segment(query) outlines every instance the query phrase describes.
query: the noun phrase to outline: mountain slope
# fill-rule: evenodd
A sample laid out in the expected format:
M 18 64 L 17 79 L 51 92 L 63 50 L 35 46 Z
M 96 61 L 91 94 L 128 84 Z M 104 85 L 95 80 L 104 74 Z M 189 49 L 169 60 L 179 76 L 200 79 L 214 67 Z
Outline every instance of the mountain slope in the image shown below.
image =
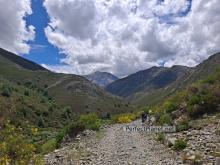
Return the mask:
M 101 87 L 105 87 L 111 83 L 117 80 L 118 80 L 118 76 L 117 78 L 115 75 L 105 72 L 101 72 L 97 71 L 99 72 L 95 72 L 91 74 L 83 76 L 85 77 L 92 82 L 100 86 Z
M 149 89 L 151 89 L 149 90 L 162 88 L 167 86 L 182 76 L 183 76 L 191 70 L 187 67 L 179 66 L 175 66 L 171 68 L 159 67 L 153 67 L 149 69 L 141 71 L 138 72 L 127 77 L 114 82 L 105 88 L 110 92 L 117 95 L 125 97 L 128 97 L 140 91 Z
M 0 48 L 0 55 L 5 58 L 8 59 L 7 63 L 8 61 L 9 65 L 11 64 L 13 65 L 17 65 L 17 67 L 21 67 L 26 69 L 34 71 L 41 70 L 46 70 L 46 69 L 39 65 L 35 63 L 25 59 L 14 54 L 5 50 Z M 1 59 L 0 58 L 0 62 L 4 62 L 2 61 L 6 62 L 5 60 Z
M 18 83 L 23 85 L 27 85 L 43 89 L 61 106 L 70 106 L 72 111 L 76 113 L 96 112 L 101 115 L 105 115 L 107 113 L 113 114 L 116 113 L 120 113 L 125 111 L 130 110 L 127 103 L 117 97 L 113 96 L 89 81 L 85 78 L 80 76 L 75 75 L 61 74 L 54 73 L 49 71 L 34 63 L 28 61 L 12 53 L 8 56 L 7 51 L 0 51 L 0 77 L 1 77 L 13 83 Z
M 208 75 L 214 73 L 216 68 L 220 63 L 220 53 L 216 53 L 218 54 L 213 55 L 203 62 L 195 67 L 191 68 L 186 67 L 182 66 L 174 66 L 170 68 L 160 67 L 153 67 L 149 69 L 142 71 L 138 72 L 127 77 L 116 81 L 106 87 L 107 91 L 120 96 L 126 98 L 131 101 L 137 105 L 142 106 L 149 105 L 153 105 L 161 101 L 167 97 L 171 95 L 180 89 L 191 84 L 192 83 L 200 79 L 204 78 Z

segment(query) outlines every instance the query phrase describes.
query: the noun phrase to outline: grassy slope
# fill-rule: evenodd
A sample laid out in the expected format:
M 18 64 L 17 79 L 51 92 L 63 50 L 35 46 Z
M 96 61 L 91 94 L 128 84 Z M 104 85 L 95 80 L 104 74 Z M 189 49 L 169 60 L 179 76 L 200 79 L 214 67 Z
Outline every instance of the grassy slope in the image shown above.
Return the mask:
M 158 114 L 162 118 L 165 116 L 169 117 L 165 120 L 160 122 L 163 123 L 169 121 L 173 121 L 168 119 L 168 118 L 172 117 L 173 119 L 177 119 L 180 121 L 194 119 L 199 118 L 205 114 L 207 114 L 220 113 L 220 64 L 216 71 L 205 78 L 198 81 L 190 85 L 186 88 L 173 95 L 160 104 L 155 106 L 152 108 L 153 112 L 153 113 Z
M 152 106 L 164 100 L 168 97 L 177 92 L 183 88 L 187 86 L 200 79 L 206 78 L 208 75 L 213 74 L 220 63 L 220 53 L 218 53 L 210 57 L 206 60 L 192 69 L 186 76 L 181 77 L 171 84 L 165 88 L 162 88 L 154 90 L 149 90 L 151 89 L 140 91 L 142 92 L 137 93 L 133 96 L 131 98 L 133 103 L 140 107 L 145 106 Z
M 10 58 L 6 58 L 8 52 L 0 50 L 0 128 L 5 125 L 6 121 L 10 119 L 12 126 L 13 124 L 28 141 L 37 145 L 37 150 L 44 153 L 56 148 L 63 136 L 63 130 L 66 126 L 79 120 L 79 114 L 83 114 L 87 112 L 95 112 L 101 116 L 105 116 L 108 114 L 112 115 L 118 113 L 132 111 L 133 107 L 117 97 L 113 96 L 89 81 L 81 76 L 54 73 L 47 70 L 43 69 L 38 65 L 28 61 L 22 58 L 10 53 Z M 33 129 L 38 130 L 36 135 L 33 134 Z M 2 57 L 2 53 L 6 53 Z M 94 127 L 97 126 L 93 124 Z
M 93 112 L 97 112 L 101 115 L 105 115 L 108 111 L 113 114 L 127 111 L 131 111 L 133 108 L 123 101 L 117 97 L 115 97 L 107 93 L 102 89 L 91 83 L 83 77 L 75 75 L 70 75 L 53 73 L 46 70 L 34 71 L 28 70 L 23 68 L 11 61 L 7 59 L 0 55 L 0 76 L 12 82 L 19 82 L 22 84 L 30 82 L 40 88 L 45 88 L 48 92 L 56 101 L 59 105 L 66 106 L 71 106 L 73 111 L 77 113 L 83 113 L 92 111 Z

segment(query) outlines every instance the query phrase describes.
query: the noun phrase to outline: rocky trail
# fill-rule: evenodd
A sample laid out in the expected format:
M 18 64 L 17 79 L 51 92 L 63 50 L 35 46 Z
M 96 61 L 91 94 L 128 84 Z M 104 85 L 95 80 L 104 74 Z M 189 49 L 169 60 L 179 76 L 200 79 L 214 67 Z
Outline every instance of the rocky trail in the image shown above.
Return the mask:
M 123 128 L 126 124 L 116 124 L 103 129 L 97 133 L 90 131 L 88 131 L 80 136 L 77 137 L 75 141 L 67 143 L 60 149 L 56 150 L 52 153 L 45 156 L 46 163 L 49 165 L 60 165 L 58 164 L 67 165 L 79 164 L 92 165 L 153 165 L 168 164 L 166 165 L 182 164 L 181 157 L 177 156 L 175 152 L 161 144 L 160 142 L 155 141 L 153 134 L 149 134 L 138 132 L 125 131 Z M 134 125 L 141 126 L 141 121 L 136 121 L 128 124 L 130 126 Z
M 156 140 L 156 133 L 149 133 L 138 131 L 126 131 L 126 126 L 133 126 L 142 127 L 140 120 L 138 120 L 128 124 L 115 124 L 106 126 L 97 132 L 86 130 L 74 139 L 66 139 L 61 148 L 45 156 L 46 165 L 184 165 L 198 164 L 205 165 L 220 165 L 220 123 L 219 116 L 214 116 L 201 119 L 193 123 L 194 127 L 186 131 L 171 133 L 167 133 L 163 143 Z M 187 147 L 183 150 L 178 152 L 167 146 L 174 145 L 176 139 L 182 139 L 187 142 Z

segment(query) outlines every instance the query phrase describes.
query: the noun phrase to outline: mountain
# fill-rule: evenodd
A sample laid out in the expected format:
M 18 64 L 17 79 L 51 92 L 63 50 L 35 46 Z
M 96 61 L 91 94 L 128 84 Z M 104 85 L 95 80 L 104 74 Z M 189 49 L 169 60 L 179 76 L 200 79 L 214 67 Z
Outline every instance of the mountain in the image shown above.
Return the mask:
M 7 51 L 1 48 L 0 49 L 0 54 L 3 58 L 7 59 L 7 62 L 13 65 L 17 65 L 17 67 L 21 67 L 29 70 L 35 71 L 40 70 L 38 71 L 43 70 L 45 71 L 46 69 L 39 65 L 35 63 L 25 59 L 13 54 L 13 53 Z M 1 62 L 5 62 L 5 61 L 1 59 L 0 63 Z
M 66 107 L 70 107 L 72 112 L 77 113 L 96 112 L 100 115 L 104 115 L 108 113 L 112 114 L 124 112 L 133 108 L 121 99 L 117 97 L 110 94 L 101 88 L 87 80 L 87 79 L 81 76 L 70 74 L 64 74 L 54 73 L 45 69 L 37 64 L 27 60 L 21 57 L 7 51 L 0 49 L 0 78 L 4 79 L 8 81 L 13 84 L 19 84 L 27 86 L 31 88 L 41 89 L 45 91 L 59 106 Z
M 165 87 L 180 77 L 186 74 L 190 69 L 186 67 L 179 66 L 175 66 L 171 68 L 159 67 L 153 67 L 146 70 L 144 70 L 140 71 L 122 79 L 116 81 L 112 83 L 108 86 L 106 87 L 107 91 L 108 91 L 119 96 L 126 97 L 128 97 L 132 95 L 137 92 L 147 89 L 156 89 L 160 88 Z
M 183 66 L 174 66 L 170 68 L 162 67 L 154 67 L 135 73 L 124 78 L 116 81 L 110 84 L 106 88 L 106 90 L 113 94 L 123 97 L 139 106 L 153 105 L 159 102 L 177 91 L 182 88 L 200 79 L 201 79 L 214 72 L 216 67 L 220 64 L 220 53 L 217 53 L 195 67 L 190 68 Z
M 111 83 L 117 80 L 119 80 L 117 79 L 119 78 L 114 75 L 106 72 L 102 72 L 98 71 L 91 74 L 83 76 L 85 77 L 92 82 L 98 85 L 99 86 L 104 88 L 105 87 Z

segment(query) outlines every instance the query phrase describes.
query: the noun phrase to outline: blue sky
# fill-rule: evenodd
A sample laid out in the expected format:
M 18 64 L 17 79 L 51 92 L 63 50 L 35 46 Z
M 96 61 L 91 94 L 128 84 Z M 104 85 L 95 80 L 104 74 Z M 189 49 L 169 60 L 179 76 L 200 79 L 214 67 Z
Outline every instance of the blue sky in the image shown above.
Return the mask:
M 32 0 L 32 4 L 31 5 L 33 14 L 30 15 L 25 18 L 27 22 L 27 25 L 33 25 L 35 28 L 36 36 L 35 34 L 35 39 L 34 41 L 30 41 L 28 42 L 32 47 L 31 51 L 29 52 L 30 53 L 22 56 L 24 57 L 39 64 L 45 64 L 52 65 L 57 64 L 60 62 L 60 58 L 64 58 L 62 54 L 59 54 L 59 50 L 49 43 L 45 35 L 44 30 L 44 29 L 47 25 L 49 21 L 48 18 L 48 16 L 44 7 L 43 6 L 43 0 Z
M 0 21 L 4 26 L 0 26 L 0 47 L 15 53 L 21 56 L 37 63 L 55 72 L 70 73 L 82 75 L 91 73 L 97 71 L 103 71 L 113 73 L 119 77 L 123 77 L 132 73 L 154 66 L 162 66 L 169 67 L 176 65 L 194 66 L 220 50 L 219 46 L 220 40 L 220 7 L 219 0 L 214 0 L 210 1 L 204 0 L 112 0 L 26 0 L 12 1 L 2 0 L 0 3 Z

